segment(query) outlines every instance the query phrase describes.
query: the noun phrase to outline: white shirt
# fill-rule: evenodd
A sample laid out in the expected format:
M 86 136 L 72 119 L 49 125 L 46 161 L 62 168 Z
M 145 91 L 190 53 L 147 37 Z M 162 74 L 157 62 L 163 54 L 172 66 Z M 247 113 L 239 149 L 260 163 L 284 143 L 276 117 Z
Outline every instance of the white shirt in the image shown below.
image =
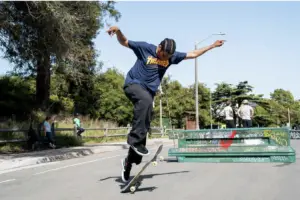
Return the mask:
M 238 109 L 238 113 L 239 117 L 243 119 L 244 120 L 251 120 L 251 113 L 254 113 L 253 108 L 251 106 L 247 105 L 243 105 Z
M 225 115 L 225 120 L 233 120 L 233 108 L 232 110 L 231 106 L 226 106 L 223 111 Z

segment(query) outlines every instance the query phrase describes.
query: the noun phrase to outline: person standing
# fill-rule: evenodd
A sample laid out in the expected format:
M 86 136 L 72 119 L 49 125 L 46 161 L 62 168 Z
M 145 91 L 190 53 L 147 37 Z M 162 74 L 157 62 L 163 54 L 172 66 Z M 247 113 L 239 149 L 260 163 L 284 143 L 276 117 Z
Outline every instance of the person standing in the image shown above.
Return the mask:
M 248 100 L 244 100 L 243 99 L 242 104 L 238 110 L 238 115 L 242 120 L 243 129 L 244 128 L 248 128 L 252 127 L 252 120 L 254 115 L 254 111 L 252 107 L 249 104 Z
M 226 124 L 226 128 L 236 128 L 234 120 L 234 115 L 233 111 L 234 112 L 231 106 L 231 102 L 229 101 L 226 102 L 226 106 L 223 110 L 224 115 Z
M 54 143 L 55 143 L 54 138 L 51 127 L 50 123 L 51 117 L 52 116 L 47 116 L 44 122 L 43 123 L 43 128 L 44 134 L 48 140 L 49 141 L 49 145 L 51 148 L 55 148 L 56 147 Z

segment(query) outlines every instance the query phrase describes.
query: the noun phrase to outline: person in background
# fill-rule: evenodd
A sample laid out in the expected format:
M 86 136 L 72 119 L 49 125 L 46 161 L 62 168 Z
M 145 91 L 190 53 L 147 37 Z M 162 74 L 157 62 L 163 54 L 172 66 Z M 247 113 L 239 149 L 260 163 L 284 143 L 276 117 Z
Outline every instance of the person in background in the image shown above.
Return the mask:
M 79 118 L 79 114 L 77 112 L 75 115 L 75 119 L 74 117 L 73 122 L 77 129 L 78 130 L 77 133 L 78 136 L 81 137 L 81 134 L 85 131 L 81 126 L 81 122 Z
M 252 127 L 252 120 L 254 115 L 254 111 L 252 107 L 249 105 L 247 104 L 249 104 L 248 100 L 243 100 L 242 104 L 238 110 L 238 115 L 242 120 L 243 128 L 248 128 Z
M 55 144 L 53 143 L 55 143 L 53 135 L 51 128 L 50 122 L 51 120 L 51 116 L 47 116 L 44 122 L 43 123 L 43 128 L 44 134 L 47 138 L 49 142 L 49 146 L 52 148 L 55 148 Z
M 233 117 L 234 115 L 234 113 L 232 112 L 234 112 L 231 106 L 231 102 L 229 101 L 226 102 L 226 106 L 223 110 L 223 113 L 225 117 L 226 127 L 227 128 L 236 128 Z

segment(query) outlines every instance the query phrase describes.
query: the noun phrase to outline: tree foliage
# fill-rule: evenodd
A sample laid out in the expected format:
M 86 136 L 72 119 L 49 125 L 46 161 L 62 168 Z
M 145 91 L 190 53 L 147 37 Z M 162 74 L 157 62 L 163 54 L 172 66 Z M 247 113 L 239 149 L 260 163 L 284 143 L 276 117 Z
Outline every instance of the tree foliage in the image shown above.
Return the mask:
M 68 79 L 75 80 L 79 80 L 83 79 L 89 71 L 93 72 L 93 68 L 95 64 L 96 53 L 92 41 L 97 35 L 98 31 L 103 25 L 104 17 L 108 14 L 118 20 L 120 13 L 115 10 L 113 2 L 107 2 L 103 3 L 95 2 L 86 2 L 78 1 L 74 2 L 46 1 L 17 2 L 13 1 L 9 2 L 0 2 L 0 45 L 6 59 L 15 64 L 15 70 L 24 75 L 36 75 L 36 98 L 37 104 L 46 109 L 50 95 L 50 77 L 52 65 L 55 64 L 60 73 L 64 73 Z
M 51 113 L 69 116 L 75 112 L 95 118 L 117 122 L 121 126 L 125 126 L 132 122 L 133 112 L 133 106 L 125 95 L 123 89 L 125 75 L 115 68 L 111 68 L 106 71 L 95 74 L 89 82 L 91 90 L 80 89 L 80 94 L 75 91 L 70 92 L 70 85 L 66 80 L 64 75 L 56 74 L 52 75 L 50 104 L 49 108 Z M 269 99 L 250 93 L 246 94 L 240 93 L 240 96 L 235 96 L 228 91 L 235 91 L 236 86 L 224 83 L 220 83 L 214 92 L 212 91 L 212 124 L 223 123 L 224 119 L 218 112 L 224 108 L 224 102 L 228 99 L 232 100 L 235 106 L 236 99 L 240 100 L 244 98 L 249 100 L 251 105 L 255 108 L 254 122 L 254 126 L 266 127 L 270 126 L 274 127 L 288 124 L 288 108 L 290 112 L 291 125 L 299 124 L 300 120 L 300 104 L 299 100 L 294 100 L 287 104 L 279 99 Z M 169 119 L 174 128 L 185 128 L 185 115 L 187 111 L 195 112 L 195 105 L 194 86 L 190 86 L 184 87 L 176 80 L 166 77 L 162 83 L 162 88 L 163 94 L 158 93 L 155 98 L 154 117 L 152 126 L 160 126 L 160 113 L 159 100 L 162 99 L 162 111 L 163 117 Z M 0 79 L 0 87 L 3 88 L 0 92 L 0 101 L 1 117 L 5 116 L 9 117 L 13 114 L 17 116 L 23 116 L 24 120 L 34 105 L 35 83 L 34 78 L 30 77 L 10 76 L 5 76 Z M 210 127 L 210 90 L 204 85 L 199 83 L 199 118 L 200 128 Z M 74 94 L 79 94 L 75 99 Z M 286 91 L 281 92 L 286 93 Z

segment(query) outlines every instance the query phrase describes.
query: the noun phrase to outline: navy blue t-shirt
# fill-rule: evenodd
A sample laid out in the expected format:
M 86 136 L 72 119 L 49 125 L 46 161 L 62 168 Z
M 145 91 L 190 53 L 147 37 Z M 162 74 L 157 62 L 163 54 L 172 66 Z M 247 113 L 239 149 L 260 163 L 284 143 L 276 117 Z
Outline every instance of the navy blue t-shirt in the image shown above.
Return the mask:
M 127 74 L 125 81 L 125 85 L 132 83 L 137 83 L 146 89 L 151 90 L 154 94 L 157 91 L 161 81 L 165 73 L 169 66 L 173 64 L 177 64 L 186 58 L 186 53 L 179 52 L 175 52 L 172 57 L 168 60 L 163 61 L 158 58 L 156 54 L 156 50 L 157 46 L 144 42 L 140 42 L 128 40 L 128 44 L 130 49 L 132 49 L 137 57 L 137 59 L 134 65 Z

